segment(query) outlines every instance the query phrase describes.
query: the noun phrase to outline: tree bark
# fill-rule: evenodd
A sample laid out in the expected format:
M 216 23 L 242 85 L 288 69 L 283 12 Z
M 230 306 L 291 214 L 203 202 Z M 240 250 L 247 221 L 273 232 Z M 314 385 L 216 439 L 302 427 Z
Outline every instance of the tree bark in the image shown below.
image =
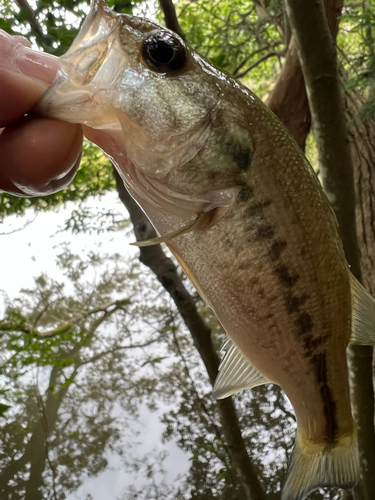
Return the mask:
M 26 491 L 25 500 L 41 500 L 43 496 L 43 492 L 41 488 L 43 485 L 43 479 L 42 475 L 45 468 L 45 463 L 47 456 L 48 444 L 48 439 L 56 423 L 59 409 L 67 391 L 69 386 L 60 389 L 56 396 L 52 390 L 55 385 L 60 369 L 53 368 L 50 376 L 49 389 L 47 389 L 47 398 L 44 407 L 43 414 L 36 422 L 33 428 L 32 435 L 26 446 L 24 454 L 18 459 L 13 461 L 1 472 L 0 477 L 1 486 L 0 489 L 2 495 L 1 498 L 5 500 L 12 500 L 15 487 L 13 483 L 15 475 L 21 471 L 27 463 L 30 463 L 29 477 L 25 484 Z
M 199 314 L 193 298 L 185 288 L 179 276 L 177 268 L 173 262 L 164 252 L 160 245 L 148 247 L 141 247 L 139 260 L 153 272 L 158 280 L 171 297 L 191 334 L 195 345 L 203 361 L 212 386 L 218 373 L 219 359 L 212 341 L 210 329 Z M 217 406 L 219 410 L 223 432 L 232 461 L 239 475 L 247 500 L 266 500 L 266 494 L 260 481 L 255 467 L 251 461 L 242 437 L 235 407 L 232 398 L 217 401 Z M 120 199 L 128 211 L 134 227 L 134 232 L 137 240 L 144 240 L 154 238 L 157 234 L 144 213 L 129 194 L 116 170 L 114 169 L 117 190 Z
M 293 37 L 288 48 L 284 65 L 276 83 L 266 102 L 269 107 L 279 118 L 290 131 L 300 148 L 304 151 L 306 144 L 306 139 L 311 126 L 311 118 L 305 86 L 304 80 L 298 56 L 297 48 Z
M 322 2 L 318 0 L 307 0 L 303 6 L 296 0 L 286 0 L 292 31 L 296 41 L 313 117 L 313 124 L 318 146 L 324 186 L 333 203 L 336 213 L 347 259 L 355 276 L 360 279 L 361 271 L 355 220 L 355 196 L 353 168 L 337 70 L 335 49 L 330 36 Z M 351 365 L 353 376 L 353 397 L 362 465 L 362 482 L 356 490 L 356 499 L 367 500 L 375 498 L 375 481 L 373 476 L 375 443 L 373 418 L 374 412 L 371 362 L 373 349 L 356 347 L 350 353 Z
M 159 0 L 160 5 L 164 15 L 166 27 L 171 30 L 178 34 L 182 39 L 185 39 L 185 35 L 179 24 L 176 13 L 174 5 L 172 0 Z
M 375 120 L 361 120 L 360 115 L 364 103 L 354 92 L 346 91 L 344 95 L 345 111 L 348 123 L 348 132 L 354 168 L 354 176 L 357 202 L 355 206 L 356 214 L 356 221 L 362 276 L 362 281 L 367 290 L 374 296 L 375 292 L 375 169 L 374 161 L 375 155 Z M 374 415 L 373 358 L 373 347 L 352 346 L 349 353 L 349 361 L 352 372 L 351 383 L 351 395 L 353 403 L 354 415 L 358 428 L 359 447 L 363 470 L 363 483 L 356 489 L 357 498 L 367 500 L 375 498 L 375 440 Z
M 304 152 L 305 149 L 306 139 L 310 130 L 311 122 L 311 116 L 306 91 L 305 83 L 294 38 L 292 37 L 288 49 L 284 65 L 276 83 L 269 96 L 267 104 L 291 132 L 297 143 Z M 340 14 L 344 0 L 326 0 L 324 2 L 329 29 L 333 40 L 335 40 L 338 32 Z

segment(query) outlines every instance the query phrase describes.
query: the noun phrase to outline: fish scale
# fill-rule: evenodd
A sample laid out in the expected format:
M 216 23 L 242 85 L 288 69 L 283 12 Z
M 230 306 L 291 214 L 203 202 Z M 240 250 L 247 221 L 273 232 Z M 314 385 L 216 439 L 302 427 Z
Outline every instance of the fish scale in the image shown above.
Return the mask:
M 356 433 L 350 408 L 346 347 L 350 343 L 375 345 L 375 301 L 350 273 L 338 233 L 336 218 L 313 170 L 287 130 L 263 103 L 248 89 L 209 63 L 170 31 L 144 19 L 115 13 L 102 0 L 94 0 L 88 16 L 71 48 L 60 59 L 60 69 L 54 83 L 37 105 L 37 112 L 82 125 L 86 136 L 101 147 L 113 162 L 130 193 L 146 213 L 160 236 L 138 244 L 142 246 L 166 242 L 200 294 L 212 308 L 229 336 L 223 347 L 224 354 L 213 391 L 214 397 L 226 397 L 238 391 L 271 382 L 280 385 L 292 403 L 297 418 L 297 436 L 282 494 L 282 500 L 301 500 L 319 486 L 352 487 L 359 480 L 359 459 Z

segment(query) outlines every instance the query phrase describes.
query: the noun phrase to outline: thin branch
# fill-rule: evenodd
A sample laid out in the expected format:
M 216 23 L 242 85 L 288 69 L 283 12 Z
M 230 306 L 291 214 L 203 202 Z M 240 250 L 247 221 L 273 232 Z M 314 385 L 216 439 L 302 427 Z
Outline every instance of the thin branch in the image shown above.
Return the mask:
M 267 47 L 264 46 L 254 51 L 245 58 L 240 64 L 233 72 L 233 76 L 236 77 L 238 73 L 247 62 L 254 56 L 259 53 L 263 52 Z M 272 48 L 274 48 L 282 43 L 280 42 L 278 42 L 274 44 L 273 43 Z M 248 41 L 249 40 L 246 40 L 246 44 Z M 239 46 L 241 45 L 240 43 Z
M 148 346 L 156 342 L 160 341 L 160 337 L 153 339 L 141 344 L 134 344 L 123 346 L 118 346 L 112 349 L 99 353 L 88 360 L 79 363 L 79 367 L 87 364 L 92 363 L 105 356 L 108 354 L 112 354 L 119 351 L 124 350 L 140 348 L 143 348 Z
M 172 0 L 159 0 L 160 5 L 164 15 L 166 27 L 173 31 L 177 34 L 183 39 L 187 38 L 186 37 L 182 29 L 179 24 L 176 13 L 174 5 Z
M 263 62 L 269 58 L 274 56 L 276 57 L 280 57 L 285 56 L 286 51 L 284 50 L 282 51 L 273 51 L 269 52 L 253 63 L 245 70 L 239 74 L 233 75 L 237 78 L 242 78 L 258 65 Z
M 74 318 L 52 330 L 45 332 L 38 331 L 31 326 L 25 325 L 24 327 L 20 327 L 20 325 L 8 324 L 5 322 L 0 322 L 0 330 L 9 332 L 14 331 L 18 331 L 22 333 L 33 334 L 43 338 L 47 338 L 62 334 L 67 332 L 75 325 L 84 319 L 100 312 L 106 313 L 100 318 L 100 322 L 106 318 L 130 303 L 130 297 L 124 299 L 111 302 L 81 313 Z
M 197 4 L 200 8 L 209 14 L 214 18 L 220 21 L 220 22 L 224 22 L 226 20 L 216 14 L 206 7 L 205 6 L 204 4 L 200 3 L 198 4 Z
M 48 440 L 49 435 L 48 422 L 45 405 L 42 397 L 39 390 L 38 380 L 36 380 L 35 386 L 37 394 L 37 400 L 39 407 L 40 417 L 40 421 L 45 435 L 44 444 L 45 454 L 47 461 L 52 473 L 52 479 L 53 499 L 57 500 L 56 481 L 56 466 L 52 461 L 50 457 L 49 443 Z
M 27 0 L 16 0 L 17 3 L 19 7 L 27 13 L 27 19 L 33 31 L 39 35 L 39 36 L 44 37 L 45 35 L 41 26 L 35 16 L 35 12 L 34 11 L 28 3 Z
M 14 229 L 8 232 L 0 233 L 0 236 L 5 236 L 10 235 L 23 230 L 36 220 L 38 214 L 36 213 L 34 217 L 30 220 L 25 222 L 22 226 L 16 229 Z M 1 199 L 3 194 L 4 193 L 1 193 Z M 3 220 L 1 220 L 0 223 L 3 223 Z M 0 200 L 0 204 L 1 206 L 1 202 Z
M 43 308 L 39 311 L 35 318 L 33 322 L 32 329 L 35 330 L 36 330 L 38 322 L 48 309 L 50 307 L 51 303 L 49 302 L 47 302 Z
M 226 442 L 222 440 L 222 435 L 220 429 L 210 413 L 203 399 L 200 395 L 195 383 L 190 373 L 187 361 L 181 349 L 176 333 L 176 329 L 173 320 L 172 328 L 172 332 L 174 343 L 176 347 L 178 353 L 182 361 L 186 375 L 190 383 L 191 389 L 194 394 L 206 417 L 208 421 L 211 425 L 214 433 L 218 442 L 221 442 L 227 453 L 230 457 L 230 453 L 227 446 Z M 228 465 L 222 453 L 214 446 L 215 455 L 221 460 L 223 464 L 227 467 Z

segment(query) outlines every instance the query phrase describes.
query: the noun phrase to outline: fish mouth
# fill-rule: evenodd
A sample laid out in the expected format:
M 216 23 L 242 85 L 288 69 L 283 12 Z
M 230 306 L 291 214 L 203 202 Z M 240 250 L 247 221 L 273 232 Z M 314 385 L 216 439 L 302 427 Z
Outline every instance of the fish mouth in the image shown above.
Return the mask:
M 93 0 L 90 7 L 90 11 L 73 43 L 69 49 L 60 59 L 60 65 L 52 86 L 46 91 L 33 109 L 34 113 L 88 126 L 103 129 L 110 128 L 121 129 L 114 107 L 111 104 L 111 89 L 115 88 L 118 80 L 124 69 L 129 66 L 130 54 L 123 48 L 124 32 L 123 27 L 128 24 L 128 16 L 113 12 L 103 0 Z

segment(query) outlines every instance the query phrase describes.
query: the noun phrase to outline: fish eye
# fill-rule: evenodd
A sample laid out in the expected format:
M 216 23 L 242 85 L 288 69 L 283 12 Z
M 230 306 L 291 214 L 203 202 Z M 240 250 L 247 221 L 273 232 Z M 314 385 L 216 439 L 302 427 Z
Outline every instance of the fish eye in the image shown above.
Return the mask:
M 150 68 L 160 73 L 180 71 L 185 65 L 187 58 L 187 53 L 185 45 L 176 37 L 169 33 L 161 33 L 157 34 L 153 34 L 143 41 L 142 54 L 144 60 Z

